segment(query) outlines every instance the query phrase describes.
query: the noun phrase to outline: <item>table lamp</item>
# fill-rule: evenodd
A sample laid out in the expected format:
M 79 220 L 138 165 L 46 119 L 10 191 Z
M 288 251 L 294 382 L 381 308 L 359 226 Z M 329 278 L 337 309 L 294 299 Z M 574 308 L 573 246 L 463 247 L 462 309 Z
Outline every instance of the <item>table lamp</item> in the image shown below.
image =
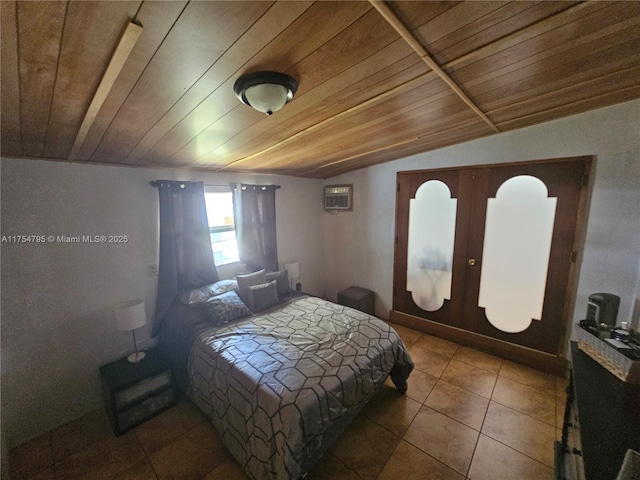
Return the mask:
M 138 352 L 135 334 L 135 329 L 142 327 L 146 324 L 146 316 L 145 305 L 143 301 L 136 300 L 122 305 L 116 310 L 116 325 L 118 330 L 124 331 L 131 330 L 133 335 L 134 347 L 135 353 L 131 354 L 127 358 L 130 363 L 139 363 L 145 356 L 145 352 Z

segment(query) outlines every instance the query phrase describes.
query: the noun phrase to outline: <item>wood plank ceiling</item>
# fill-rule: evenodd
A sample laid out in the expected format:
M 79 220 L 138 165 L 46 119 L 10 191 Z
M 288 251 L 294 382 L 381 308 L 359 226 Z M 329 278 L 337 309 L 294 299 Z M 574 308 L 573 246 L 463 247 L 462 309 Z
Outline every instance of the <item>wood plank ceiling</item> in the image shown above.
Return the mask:
M 129 165 L 275 173 L 320 178 L 477 138 L 640 97 L 640 2 L 496 1 L 448 2 L 284 1 L 78 1 L 20 2 L 0 1 L 2 34 L 1 85 L 1 152 L 3 156 Z M 240 75 L 257 70 L 280 70 L 299 80 L 296 98 L 270 117 L 239 103 L 231 86 Z M 95 95 L 123 33 L 130 21 L 144 28 L 112 85 Z M 94 96 L 104 97 L 95 116 L 77 136 Z

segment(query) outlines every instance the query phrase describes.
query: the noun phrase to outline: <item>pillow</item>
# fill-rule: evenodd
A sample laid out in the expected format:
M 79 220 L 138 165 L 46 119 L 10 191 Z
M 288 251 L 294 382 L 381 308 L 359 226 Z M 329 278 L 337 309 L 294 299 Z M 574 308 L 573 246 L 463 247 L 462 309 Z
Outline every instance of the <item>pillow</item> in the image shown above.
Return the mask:
M 209 319 L 214 325 L 219 326 L 237 319 L 252 315 L 252 313 L 239 297 L 234 290 L 215 296 L 209 298 L 201 304 L 207 314 Z
M 279 303 L 277 291 L 277 282 L 274 280 L 267 283 L 259 285 L 255 285 L 247 287 L 248 306 L 251 311 L 256 312 L 264 310 Z
M 286 270 L 282 270 L 277 272 L 266 272 L 266 280 L 267 282 L 275 280 L 277 285 L 277 293 L 279 298 L 290 294 L 291 292 L 288 274 Z
M 217 282 L 195 289 L 184 292 L 180 295 L 180 302 L 188 305 L 192 305 L 204 302 L 210 297 L 222 294 L 237 289 L 239 284 L 234 280 L 221 280 Z
M 248 305 L 247 290 L 249 286 L 264 284 L 266 283 L 266 271 L 267 270 L 263 269 L 254 273 L 239 275 L 236 276 L 236 280 L 238 285 L 238 291 L 241 299 Z

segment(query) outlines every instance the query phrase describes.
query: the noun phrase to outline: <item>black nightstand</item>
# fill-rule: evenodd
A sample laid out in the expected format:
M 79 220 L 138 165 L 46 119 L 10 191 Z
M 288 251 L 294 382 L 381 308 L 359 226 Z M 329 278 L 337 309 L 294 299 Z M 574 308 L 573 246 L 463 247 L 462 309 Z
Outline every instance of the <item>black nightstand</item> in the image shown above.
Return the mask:
M 338 304 L 357 309 L 371 315 L 375 315 L 375 295 L 373 291 L 356 286 L 352 286 L 339 292 L 337 297 L 338 299 Z
M 156 348 L 147 349 L 145 358 L 137 364 L 130 363 L 124 358 L 112 363 L 102 366 L 100 370 L 105 407 L 111 422 L 113 430 L 116 435 L 122 434 L 172 406 L 177 402 L 177 397 L 174 389 L 171 366 L 165 356 Z

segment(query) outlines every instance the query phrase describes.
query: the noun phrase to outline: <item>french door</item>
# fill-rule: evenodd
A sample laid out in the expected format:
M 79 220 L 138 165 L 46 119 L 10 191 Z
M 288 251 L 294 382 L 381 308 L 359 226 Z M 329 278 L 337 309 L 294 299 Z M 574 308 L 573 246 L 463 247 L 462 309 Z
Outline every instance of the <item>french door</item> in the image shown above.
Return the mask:
M 393 310 L 552 354 L 559 353 L 572 262 L 575 261 L 574 240 L 584 180 L 590 166 L 590 157 L 552 161 L 398 173 Z

